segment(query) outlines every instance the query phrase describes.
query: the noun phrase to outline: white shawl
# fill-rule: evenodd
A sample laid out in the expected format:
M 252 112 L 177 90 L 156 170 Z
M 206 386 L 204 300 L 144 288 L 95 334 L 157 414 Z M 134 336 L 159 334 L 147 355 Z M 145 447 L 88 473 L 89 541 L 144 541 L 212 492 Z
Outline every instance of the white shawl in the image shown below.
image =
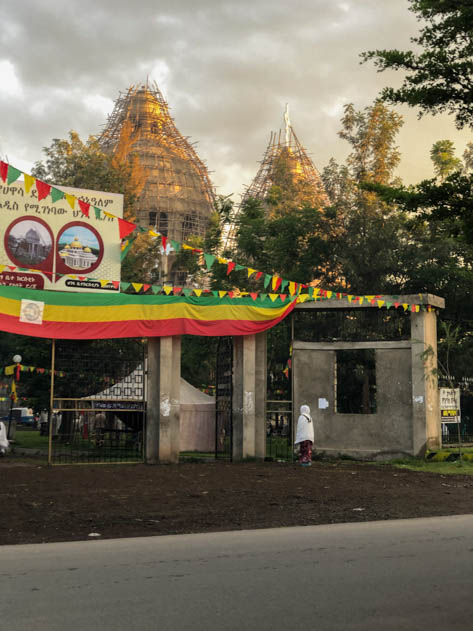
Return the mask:
M 298 419 L 295 443 L 296 444 L 300 443 L 306 440 L 314 441 L 314 428 L 311 416 L 310 415 L 310 408 L 306 405 L 302 405 L 300 409 L 300 415 Z

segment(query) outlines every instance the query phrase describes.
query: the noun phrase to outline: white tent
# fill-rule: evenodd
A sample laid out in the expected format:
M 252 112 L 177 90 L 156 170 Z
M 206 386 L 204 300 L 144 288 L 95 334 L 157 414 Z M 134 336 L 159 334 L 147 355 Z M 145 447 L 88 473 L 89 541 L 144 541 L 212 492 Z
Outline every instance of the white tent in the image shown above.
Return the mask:
M 180 451 L 200 451 L 207 452 L 215 450 L 215 399 L 202 392 L 181 378 L 180 389 Z M 122 381 L 112 385 L 101 392 L 86 398 L 89 399 L 108 399 L 126 401 L 137 401 L 142 400 L 143 368 L 138 368 Z
M 202 392 L 181 378 L 180 391 L 180 451 L 201 451 L 205 452 L 214 451 L 215 447 L 215 399 Z

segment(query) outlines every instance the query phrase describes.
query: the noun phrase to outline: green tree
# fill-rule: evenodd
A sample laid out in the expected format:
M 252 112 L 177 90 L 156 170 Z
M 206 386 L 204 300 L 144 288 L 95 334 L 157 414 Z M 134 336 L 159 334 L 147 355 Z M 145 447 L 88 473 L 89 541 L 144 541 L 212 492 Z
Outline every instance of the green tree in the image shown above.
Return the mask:
M 466 146 L 465 150 L 463 154 L 464 172 L 465 174 L 473 171 L 473 142 L 469 142 Z
M 455 156 L 455 150 L 453 142 L 449 140 L 438 140 L 432 147 L 430 154 L 434 167 L 434 171 L 441 181 L 444 181 L 446 177 L 454 171 L 461 170 L 462 166 L 461 160 Z
M 382 99 L 392 104 L 404 104 L 419 108 L 420 114 L 448 112 L 454 115 L 457 127 L 473 126 L 473 5 L 470 0 L 409 0 L 410 9 L 423 24 L 417 37 L 412 38 L 412 42 L 420 48 L 420 52 L 392 50 L 376 50 L 362 53 L 363 61 L 372 60 L 380 72 L 387 70 L 400 70 L 407 73 L 400 88 L 385 87 L 381 93 Z
M 374 193 L 361 188 L 362 182 L 383 183 L 395 183 L 394 171 L 400 160 L 399 152 L 395 143 L 397 134 L 402 124 L 402 117 L 377 100 L 373 105 L 358 112 L 352 104 L 346 106 L 339 135 L 349 143 L 351 150 L 345 165 L 338 165 L 333 159 L 323 172 L 322 176 L 332 207 L 326 211 L 326 216 L 333 224 L 330 261 L 325 274 L 326 278 L 342 289 L 357 293 L 372 293 L 392 290 L 398 283 L 395 272 L 400 266 L 399 258 L 402 251 L 402 240 L 404 236 L 404 218 L 394 205 L 383 201 Z

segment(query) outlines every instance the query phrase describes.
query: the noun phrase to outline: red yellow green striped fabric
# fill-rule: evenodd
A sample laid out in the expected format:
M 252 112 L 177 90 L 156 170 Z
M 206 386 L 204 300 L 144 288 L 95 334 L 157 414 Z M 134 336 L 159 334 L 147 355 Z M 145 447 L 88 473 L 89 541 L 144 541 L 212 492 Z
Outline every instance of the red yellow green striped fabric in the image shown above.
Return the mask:
M 246 335 L 262 332 L 274 326 L 288 315 L 294 307 L 297 298 L 287 298 L 283 304 L 279 298 L 273 303 L 269 298 L 254 300 L 250 297 L 232 298 L 217 298 L 213 296 L 133 295 L 114 293 L 106 294 L 80 293 L 36 290 L 4 286 L 0 286 L 0 330 L 29 336 L 59 339 L 96 339 L 134 337 L 155 337 L 185 334 L 207 336 Z M 33 301 L 44 304 L 42 322 L 36 323 L 19 321 L 22 301 Z

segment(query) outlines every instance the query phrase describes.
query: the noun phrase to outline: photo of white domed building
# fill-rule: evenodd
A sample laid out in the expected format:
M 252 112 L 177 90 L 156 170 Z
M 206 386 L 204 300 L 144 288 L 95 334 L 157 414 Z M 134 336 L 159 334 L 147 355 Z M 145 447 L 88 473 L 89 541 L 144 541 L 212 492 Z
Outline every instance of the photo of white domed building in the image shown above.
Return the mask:
M 65 265 L 75 270 L 84 270 L 88 269 L 94 265 L 98 259 L 99 245 L 95 236 L 91 231 L 81 229 L 82 234 L 74 234 L 74 236 L 70 237 L 67 230 L 60 238 L 59 249 L 58 253 Z M 75 232 L 78 233 L 79 231 L 76 226 Z

